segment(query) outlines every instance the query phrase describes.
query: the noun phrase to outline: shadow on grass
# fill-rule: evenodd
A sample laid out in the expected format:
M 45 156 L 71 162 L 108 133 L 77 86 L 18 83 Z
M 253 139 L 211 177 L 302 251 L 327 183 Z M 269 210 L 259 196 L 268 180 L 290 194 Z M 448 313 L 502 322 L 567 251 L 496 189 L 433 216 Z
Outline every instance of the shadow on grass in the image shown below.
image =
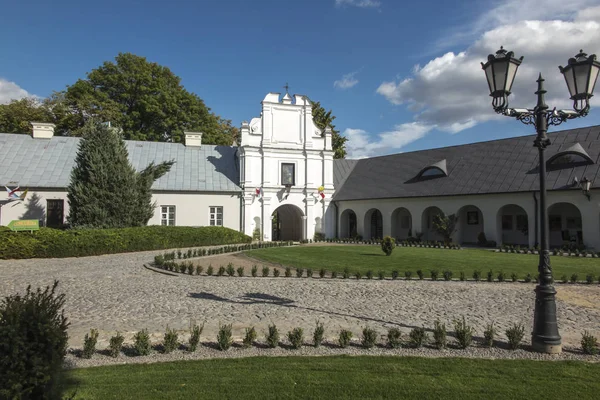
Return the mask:
M 77 393 L 82 382 L 75 377 L 73 370 L 64 370 L 56 377 L 56 384 L 53 391 L 49 394 L 51 399 L 62 399 L 66 400 L 71 399 L 77 399 Z

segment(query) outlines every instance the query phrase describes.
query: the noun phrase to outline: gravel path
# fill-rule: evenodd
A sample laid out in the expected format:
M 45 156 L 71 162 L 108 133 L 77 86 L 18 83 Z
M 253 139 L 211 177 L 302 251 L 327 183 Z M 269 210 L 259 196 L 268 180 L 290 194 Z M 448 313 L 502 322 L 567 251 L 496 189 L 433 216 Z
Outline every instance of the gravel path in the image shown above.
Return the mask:
M 148 328 L 156 342 L 160 341 L 166 326 L 184 331 L 191 322 L 205 323 L 202 341 L 214 341 L 219 324 L 233 323 L 234 338 L 241 339 L 247 326 L 255 326 L 261 340 L 269 324 L 275 323 L 282 334 L 295 327 L 302 327 L 309 336 L 317 320 L 324 323 L 328 339 L 333 340 L 340 329 L 350 329 L 357 338 L 363 327 L 369 326 L 383 334 L 391 327 L 398 327 L 405 335 L 414 327 L 431 327 L 436 319 L 446 323 L 449 333 L 453 330 L 452 321 L 464 315 L 468 323 L 475 327 L 477 336 L 482 336 L 484 327 L 494 320 L 501 340 L 505 340 L 504 330 L 515 321 L 526 326 L 525 342 L 530 342 L 534 297 L 534 284 L 456 282 L 354 280 L 307 278 L 273 278 L 186 276 L 170 276 L 145 269 L 142 265 L 151 261 L 154 255 L 163 252 L 143 252 L 69 259 L 0 260 L 0 297 L 24 291 L 28 284 L 34 287 L 49 285 L 55 278 L 60 281 L 59 289 L 67 294 L 66 313 L 71 323 L 69 330 L 71 347 L 81 347 L 85 333 L 96 327 L 100 332 L 98 349 L 105 348 L 111 335 L 118 330 L 130 341 L 134 333 L 143 328 Z M 587 330 L 600 337 L 600 287 L 596 285 L 557 285 L 559 326 L 564 346 L 578 347 L 582 331 Z M 217 268 L 230 262 L 247 267 L 255 262 L 241 255 L 222 255 L 202 258 L 202 263 L 210 263 Z

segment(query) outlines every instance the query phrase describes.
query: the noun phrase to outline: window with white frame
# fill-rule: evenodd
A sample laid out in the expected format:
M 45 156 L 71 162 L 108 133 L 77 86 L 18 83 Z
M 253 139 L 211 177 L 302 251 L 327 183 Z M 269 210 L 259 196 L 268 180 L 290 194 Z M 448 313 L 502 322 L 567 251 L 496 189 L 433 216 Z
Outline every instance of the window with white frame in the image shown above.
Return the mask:
M 175 226 L 175 206 L 161 206 L 161 225 L 166 226 Z
M 223 226 L 223 207 L 217 206 L 211 206 L 209 207 L 210 211 L 210 217 L 209 215 L 210 226 Z

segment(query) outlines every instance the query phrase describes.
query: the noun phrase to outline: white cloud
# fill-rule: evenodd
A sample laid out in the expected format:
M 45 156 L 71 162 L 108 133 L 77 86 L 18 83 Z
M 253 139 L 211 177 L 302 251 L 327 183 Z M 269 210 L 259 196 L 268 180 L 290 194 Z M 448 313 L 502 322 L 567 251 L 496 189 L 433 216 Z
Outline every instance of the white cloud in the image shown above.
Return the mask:
M 360 71 L 355 71 L 350 73 L 343 75 L 342 79 L 334 81 L 334 87 L 336 88 L 343 89 L 347 89 L 351 88 L 360 82 L 355 77 L 355 75 Z
M 398 152 L 403 147 L 423 137 L 435 127 L 426 125 L 417 122 L 413 122 L 396 125 L 393 130 L 380 133 L 374 136 L 364 130 L 348 128 L 342 134 L 349 139 L 346 144 L 346 149 L 348 154 L 348 158 L 357 159 Z
M 20 87 L 15 83 L 0 78 L 0 104 L 7 104 L 14 100 L 18 100 L 31 95 L 28 92 Z
M 377 0 L 335 0 L 335 2 L 336 6 L 340 7 L 345 6 L 352 6 L 362 8 L 378 8 L 381 6 L 381 2 Z
M 528 14 L 522 10 L 537 9 L 527 1 L 517 1 L 510 0 L 495 9 L 504 11 L 502 15 L 488 13 L 479 20 L 492 20 L 499 25 L 481 34 L 477 40 L 465 50 L 458 53 L 449 52 L 431 60 L 424 65 L 417 65 L 407 78 L 382 82 L 376 91 L 395 105 L 406 105 L 414 114 L 415 121 L 426 126 L 434 126 L 438 129 L 453 134 L 472 127 L 479 123 L 500 117 L 493 112 L 486 80 L 480 64 L 490 52 L 494 52 L 502 45 L 509 50 L 513 50 L 516 56 L 525 56 L 516 76 L 510 101 L 513 107 L 533 107 L 535 103 L 536 80 L 539 72 L 545 77 L 546 101 L 551 106 L 561 108 L 572 108 L 564 80 L 557 67 L 563 65 L 582 48 L 589 53 L 598 52 L 600 40 L 600 7 L 592 7 L 575 13 L 575 7 L 566 7 L 556 18 L 569 16 L 570 20 L 519 20 L 510 23 L 510 18 Z M 551 18 L 545 5 L 545 10 L 538 10 L 537 16 L 541 18 Z M 574 3 L 590 3 L 582 0 Z M 521 9 L 516 6 L 524 5 Z

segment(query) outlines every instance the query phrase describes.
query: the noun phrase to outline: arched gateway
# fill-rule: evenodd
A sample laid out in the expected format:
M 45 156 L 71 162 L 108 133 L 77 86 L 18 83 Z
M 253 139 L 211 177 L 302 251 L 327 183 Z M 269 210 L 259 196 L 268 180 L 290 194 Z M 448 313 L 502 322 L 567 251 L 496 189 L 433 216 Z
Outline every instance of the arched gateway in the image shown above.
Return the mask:
M 272 240 L 282 240 L 287 241 L 289 240 L 298 241 L 302 239 L 302 233 L 303 229 L 302 222 L 303 213 L 301 209 L 295 205 L 287 204 L 279 207 L 272 213 Z

